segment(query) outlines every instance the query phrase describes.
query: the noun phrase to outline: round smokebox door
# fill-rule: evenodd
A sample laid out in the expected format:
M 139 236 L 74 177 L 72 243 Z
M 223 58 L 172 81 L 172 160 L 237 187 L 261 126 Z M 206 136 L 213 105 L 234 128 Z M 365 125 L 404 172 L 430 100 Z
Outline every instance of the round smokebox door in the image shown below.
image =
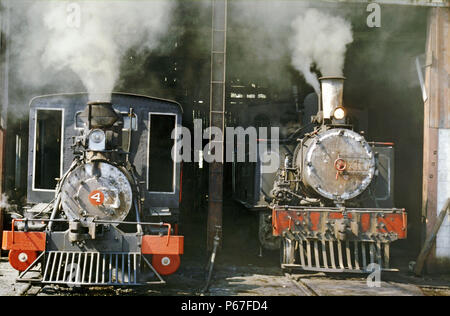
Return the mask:
M 320 134 L 309 143 L 309 148 L 305 149 L 303 172 L 304 182 L 322 196 L 328 199 L 338 201 L 343 201 L 355 198 L 365 191 L 372 181 L 375 173 L 375 158 L 372 149 L 362 136 L 350 130 L 344 129 L 333 129 Z
M 72 219 L 78 219 L 86 217 L 95 217 L 99 220 L 120 221 L 124 220 L 130 210 L 132 202 L 132 191 L 130 183 L 124 173 L 116 167 L 105 162 L 101 162 L 97 161 L 81 165 L 71 172 L 64 183 L 62 190 L 62 204 L 63 210 L 68 217 Z

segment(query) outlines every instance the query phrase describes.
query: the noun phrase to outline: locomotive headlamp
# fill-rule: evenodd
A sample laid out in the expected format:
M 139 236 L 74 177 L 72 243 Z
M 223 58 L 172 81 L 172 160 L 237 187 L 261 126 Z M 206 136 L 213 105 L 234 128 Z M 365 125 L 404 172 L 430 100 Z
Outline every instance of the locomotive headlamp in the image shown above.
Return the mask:
M 97 129 L 97 130 L 92 131 L 90 135 L 90 140 L 96 143 L 100 143 L 104 140 L 105 136 L 104 132 L 100 130 Z
M 104 131 L 103 131 L 99 129 L 94 129 L 89 135 L 89 149 L 95 151 L 101 151 L 105 150 L 105 139 L 106 139 Z
M 346 116 L 346 112 L 344 108 L 343 107 L 339 107 L 334 110 L 333 117 L 338 120 L 343 120 Z

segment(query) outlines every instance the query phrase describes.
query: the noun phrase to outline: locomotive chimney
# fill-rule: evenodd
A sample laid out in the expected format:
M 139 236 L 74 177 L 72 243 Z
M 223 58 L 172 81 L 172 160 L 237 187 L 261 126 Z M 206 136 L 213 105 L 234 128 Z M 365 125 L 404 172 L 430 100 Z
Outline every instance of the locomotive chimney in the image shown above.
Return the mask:
M 321 83 L 321 102 L 323 114 L 323 119 L 331 119 L 332 116 L 335 109 L 339 107 L 343 107 L 343 95 L 344 83 L 345 77 L 321 77 L 319 79 Z
M 89 102 L 86 107 L 84 111 L 82 112 L 80 116 L 87 125 L 89 129 L 94 128 L 107 128 L 112 126 L 119 118 L 118 114 L 114 110 L 111 102 Z

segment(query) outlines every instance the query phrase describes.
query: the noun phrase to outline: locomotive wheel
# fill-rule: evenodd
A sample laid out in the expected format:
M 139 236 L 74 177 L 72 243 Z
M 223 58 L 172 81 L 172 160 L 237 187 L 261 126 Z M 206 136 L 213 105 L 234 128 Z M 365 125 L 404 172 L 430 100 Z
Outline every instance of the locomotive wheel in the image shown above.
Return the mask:
M 295 248 L 296 242 L 286 238 L 283 238 L 281 243 L 280 252 L 280 263 L 283 264 L 294 264 L 295 262 Z
M 14 250 L 10 250 L 8 258 L 10 263 L 13 268 L 21 272 L 24 271 L 36 260 L 37 256 L 37 252 L 35 251 Z
M 180 256 L 178 255 L 153 255 L 152 260 L 152 264 L 153 266 L 159 274 L 164 275 L 169 275 L 175 273 L 178 269 L 180 265 Z

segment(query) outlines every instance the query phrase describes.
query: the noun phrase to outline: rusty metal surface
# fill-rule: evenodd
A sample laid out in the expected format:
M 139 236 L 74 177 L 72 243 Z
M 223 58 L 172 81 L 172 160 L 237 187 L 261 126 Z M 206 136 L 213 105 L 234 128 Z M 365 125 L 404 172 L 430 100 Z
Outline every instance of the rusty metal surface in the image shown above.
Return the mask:
M 334 241 L 339 240 L 377 241 L 390 242 L 399 239 L 405 239 L 407 236 L 407 216 L 405 210 L 393 209 L 350 209 L 343 211 L 335 210 L 324 208 L 320 210 L 296 209 L 286 209 L 279 208 L 273 210 L 272 216 L 273 234 L 279 236 L 289 233 L 304 238 L 328 240 Z
M 282 254 L 281 267 L 285 269 L 300 269 L 309 271 L 366 273 L 371 264 L 378 264 L 384 271 L 390 271 L 390 243 L 398 239 L 405 239 L 407 235 L 407 218 L 405 210 L 393 209 L 339 209 L 316 208 L 312 210 L 306 208 L 288 209 L 279 207 L 273 209 L 272 217 L 273 221 L 273 235 L 282 237 L 281 248 Z

